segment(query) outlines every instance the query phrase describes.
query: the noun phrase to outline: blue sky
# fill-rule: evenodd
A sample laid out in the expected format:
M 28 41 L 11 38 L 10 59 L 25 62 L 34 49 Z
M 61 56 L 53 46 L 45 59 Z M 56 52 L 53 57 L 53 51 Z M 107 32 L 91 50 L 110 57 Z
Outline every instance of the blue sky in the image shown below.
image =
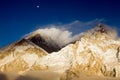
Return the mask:
M 11 43 L 12 42 L 19 40 L 22 36 L 38 28 L 42 28 L 39 26 L 42 26 L 52 24 L 67 24 L 72 23 L 76 21 L 79 21 L 79 23 L 87 23 L 91 21 L 95 21 L 97 19 L 99 23 L 100 20 L 109 25 L 114 26 L 116 26 L 119 32 L 120 23 L 119 25 L 120 17 L 120 1 L 118 0 L 0 0 L 0 47 Z M 75 32 L 77 32 L 80 30 L 75 29 L 76 27 L 73 28 L 78 31 Z M 39 8 L 36 7 L 39 6 Z M 84 28 L 85 30 L 85 25 Z M 82 28 L 81 29 L 82 31 Z

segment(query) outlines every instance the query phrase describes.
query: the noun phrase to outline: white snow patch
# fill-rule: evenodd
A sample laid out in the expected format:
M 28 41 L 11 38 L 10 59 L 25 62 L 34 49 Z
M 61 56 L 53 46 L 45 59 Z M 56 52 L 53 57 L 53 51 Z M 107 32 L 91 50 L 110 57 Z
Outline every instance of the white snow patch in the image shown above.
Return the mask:
M 3 59 L 0 60 L 0 66 L 8 63 L 12 61 L 13 59 L 14 61 L 14 58 L 12 54 L 9 55 Z
M 39 57 L 34 53 L 31 54 L 27 53 L 21 57 L 30 65 L 28 66 L 32 66 L 35 62 L 39 60 Z

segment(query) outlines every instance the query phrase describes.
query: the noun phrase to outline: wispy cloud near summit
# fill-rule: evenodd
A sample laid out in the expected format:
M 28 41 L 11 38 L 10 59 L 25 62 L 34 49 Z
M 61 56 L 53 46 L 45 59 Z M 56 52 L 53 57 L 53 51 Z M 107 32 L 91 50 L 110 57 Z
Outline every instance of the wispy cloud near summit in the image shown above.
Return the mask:
M 55 44 L 62 48 L 64 46 L 67 44 L 69 44 L 69 43 L 77 41 L 81 39 L 81 37 L 84 33 L 85 32 L 91 29 L 93 29 L 93 31 L 95 31 L 94 27 L 95 27 L 100 23 L 101 23 L 102 20 L 100 20 L 96 19 L 96 20 L 86 22 L 82 22 L 77 20 L 67 24 L 55 25 L 51 24 L 53 25 L 48 25 L 43 28 L 38 29 L 34 31 L 27 35 L 27 39 L 29 38 L 33 38 L 31 37 L 38 35 L 44 39 L 47 43 L 51 45 L 55 45 Z M 117 37 L 117 33 L 116 30 L 112 29 L 114 28 L 108 28 L 111 26 L 105 25 L 104 24 L 105 30 L 106 30 L 108 35 L 113 38 L 115 39 Z

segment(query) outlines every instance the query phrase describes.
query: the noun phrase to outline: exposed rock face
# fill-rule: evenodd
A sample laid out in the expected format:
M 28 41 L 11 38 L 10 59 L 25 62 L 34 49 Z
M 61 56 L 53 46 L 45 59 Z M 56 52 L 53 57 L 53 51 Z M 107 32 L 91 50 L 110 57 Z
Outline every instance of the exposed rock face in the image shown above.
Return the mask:
M 34 43 L 45 50 L 49 53 L 58 51 L 62 48 L 57 45 L 58 44 L 51 45 L 53 44 L 46 43 L 48 42 L 39 35 L 37 34 L 34 36 L 27 39 L 31 41 Z
M 111 36 L 107 30 L 102 27 L 99 28 L 101 29 L 93 29 L 85 33 L 84 34 L 79 41 L 76 41 L 76 43 L 68 45 L 57 52 L 53 52 L 50 54 L 43 50 L 44 48 L 42 47 L 43 49 L 40 48 L 33 43 L 31 42 L 35 41 L 31 39 L 27 40 L 25 39 L 13 44 L 7 48 L 4 48 L 6 49 L 0 51 L 0 70 L 4 72 L 14 71 L 18 73 L 25 73 L 28 71 L 51 71 L 56 72 L 62 74 L 61 78 L 59 79 L 64 80 L 71 80 L 76 77 L 80 77 L 81 73 L 84 73 L 85 75 L 92 76 L 97 75 L 95 76 L 114 77 L 120 77 L 120 41 L 116 39 L 116 40 Z M 44 42 L 44 40 L 41 40 L 41 38 L 37 40 L 40 40 Z
M 70 32 L 66 30 L 62 30 L 55 28 L 48 28 L 44 29 L 39 29 L 35 31 L 34 31 L 29 34 L 27 34 L 29 35 L 25 38 L 31 41 L 48 52 L 48 53 L 57 52 L 58 51 L 65 46 L 70 43 L 72 39 L 71 36 L 71 32 Z

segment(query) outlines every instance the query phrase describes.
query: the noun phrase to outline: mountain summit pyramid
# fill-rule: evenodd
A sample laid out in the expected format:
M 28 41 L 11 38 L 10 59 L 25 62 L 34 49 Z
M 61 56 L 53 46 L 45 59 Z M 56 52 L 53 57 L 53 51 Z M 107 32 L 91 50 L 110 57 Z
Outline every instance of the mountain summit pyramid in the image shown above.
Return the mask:
M 75 42 L 70 41 L 66 44 L 61 46 L 62 45 L 58 45 L 58 42 L 53 41 L 58 39 L 55 38 L 54 40 L 52 37 L 44 35 L 40 31 L 39 33 L 35 31 L 25 38 L 16 42 L 5 47 L 0 49 L 0 71 L 3 72 L 11 72 L 13 71 L 18 74 L 23 75 L 28 72 L 31 71 L 50 71 L 61 74 L 60 79 L 57 80 L 73 80 L 74 78 L 78 79 L 77 78 L 81 77 L 81 75 L 92 76 L 111 77 L 115 78 L 119 78 L 120 76 L 120 41 L 117 37 L 117 35 L 116 31 L 111 28 L 109 28 L 102 24 L 99 24 L 98 26 L 93 29 L 89 30 L 86 32 L 82 33 L 82 34 L 79 38 L 79 40 L 73 41 Z

